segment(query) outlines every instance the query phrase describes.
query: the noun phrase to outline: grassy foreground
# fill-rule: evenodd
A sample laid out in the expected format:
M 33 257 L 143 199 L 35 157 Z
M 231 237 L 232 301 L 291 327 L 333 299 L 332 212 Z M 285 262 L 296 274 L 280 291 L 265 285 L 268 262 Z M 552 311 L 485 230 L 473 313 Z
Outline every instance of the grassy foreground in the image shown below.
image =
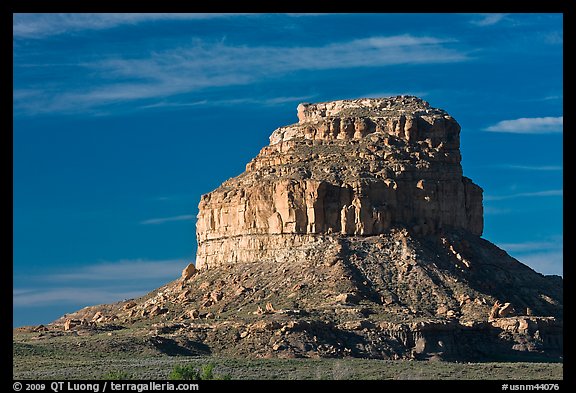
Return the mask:
M 233 380 L 248 379 L 311 379 L 328 380 L 361 379 L 407 380 L 418 379 L 428 380 L 437 379 L 554 380 L 561 380 L 563 376 L 563 363 L 453 363 L 438 361 L 427 362 L 409 361 L 392 361 L 361 359 L 238 359 L 211 357 L 193 357 L 134 354 L 107 356 L 103 353 L 88 354 L 83 351 L 65 353 L 52 351 L 40 345 L 24 345 L 15 342 L 13 349 L 13 379 L 100 379 L 107 374 L 120 372 L 129 374 L 133 379 L 166 379 L 175 365 L 192 364 L 199 367 L 210 362 L 215 365 L 215 372 L 229 375 Z

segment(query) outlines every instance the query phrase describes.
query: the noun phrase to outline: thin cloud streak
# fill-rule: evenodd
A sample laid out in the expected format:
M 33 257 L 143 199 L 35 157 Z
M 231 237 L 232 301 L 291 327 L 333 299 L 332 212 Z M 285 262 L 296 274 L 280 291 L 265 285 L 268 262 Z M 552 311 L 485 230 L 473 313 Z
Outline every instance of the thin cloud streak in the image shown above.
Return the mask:
M 563 171 L 563 166 L 547 165 L 539 166 L 519 165 L 508 165 L 504 167 L 521 170 L 536 171 Z
M 100 61 L 79 63 L 76 70 L 70 71 L 67 65 L 67 74 L 78 79 L 78 84 L 55 85 L 50 87 L 42 86 L 26 86 L 14 92 L 15 101 L 14 105 L 15 111 L 32 114 L 62 112 L 81 113 L 111 104 L 125 104 L 137 100 L 165 98 L 178 95 L 196 93 L 209 88 L 244 85 L 277 77 L 289 72 L 368 67 L 380 67 L 410 64 L 426 64 L 460 62 L 468 60 L 468 54 L 453 48 L 454 39 L 406 35 L 366 38 L 314 47 L 231 46 L 221 42 L 209 43 L 198 41 L 191 47 L 155 52 L 136 58 L 127 59 L 120 57 Z M 89 86 L 83 86 L 83 77 L 88 72 L 91 76 Z M 18 73 L 18 63 L 14 71 Z M 69 86 L 76 86 L 72 91 Z
M 563 275 L 563 251 L 551 251 L 549 252 L 542 252 L 515 256 L 518 260 L 534 269 L 538 272 L 548 275 Z
M 511 120 L 507 120 L 501 121 L 494 125 L 485 128 L 485 131 L 522 134 L 538 134 L 561 133 L 563 129 L 563 116 L 558 117 L 546 117 L 526 118 L 522 118 Z
M 66 273 L 50 274 L 40 278 L 47 281 L 108 281 L 119 280 L 123 281 L 134 280 L 157 279 L 162 278 L 171 279 L 176 279 L 187 263 L 185 259 L 173 260 L 158 260 L 154 261 L 137 259 L 135 260 L 121 260 L 117 262 L 111 262 L 88 265 Z
M 542 197 L 559 196 L 563 196 L 563 189 L 557 190 L 550 190 L 531 192 L 526 192 L 504 195 L 485 195 L 483 200 L 491 201 L 512 199 L 528 197 Z
M 101 30 L 113 28 L 124 25 L 134 25 L 146 22 L 183 20 L 200 20 L 250 15 L 251 14 L 209 13 L 66 13 L 61 13 L 57 14 L 13 14 L 13 34 L 15 38 L 20 38 L 37 39 L 55 35 L 88 30 Z
M 44 305 L 81 304 L 87 304 L 91 305 L 109 303 L 137 297 L 144 295 L 148 290 L 140 290 L 126 291 L 121 288 L 97 288 L 75 287 L 66 287 L 64 288 L 46 288 L 38 290 L 26 289 L 16 289 L 13 295 L 13 302 L 14 306 L 27 307 L 35 307 Z
M 496 24 L 502 21 L 506 18 L 508 14 L 502 13 L 487 13 L 483 14 L 478 14 L 478 18 L 469 22 L 472 24 L 478 26 L 491 26 Z
M 514 257 L 523 263 L 529 266 L 535 270 L 543 274 L 550 274 L 563 275 L 563 235 L 553 236 L 547 239 L 514 243 L 499 243 L 498 246 L 508 252 Z
M 538 241 L 519 243 L 504 243 L 498 244 L 499 247 L 507 251 L 514 252 L 526 252 L 531 251 L 556 250 L 563 248 L 562 239 L 557 240 L 559 241 Z
M 34 287 L 13 288 L 13 301 L 15 306 L 28 307 L 68 304 L 75 305 L 84 304 L 88 305 L 109 303 L 141 296 L 179 277 L 181 270 L 190 262 L 183 258 L 176 260 L 147 260 L 139 259 L 100 263 L 81 267 L 65 273 L 30 275 L 27 281 L 42 284 Z
M 89 30 L 104 30 L 124 26 L 132 26 L 143 23 L 170 21 L 205 20 L 241 17 L 261 18 L 268 14 L 254 13 L 52 13 L 48 14 L 30 13 L 19 13 L 13 15 L 13 36 L 18 39 L 42 39 L 56 35 L 79 32 Z M 289 13 L 284 15 L 291 17 L 311 17 L 329 15 L 321 13 Z
M 563 171 L 563 165 L 531 165 L 509 164 L 483 164 L 474 167 L 483 168 L 494 168 L 515 170 L 536 171 L 543 171 L 548 172 L 559 171 Z
M 299 102 L 303 102 L 312 98 L 315 96 L 309 95 L 307 96 L 282 96 L 259 99 L 255 98 L 244 98 L 221 100 L 205 100 L 193 102 L 177 102 L 163 101 L 141 107 L 143 109 L 181 107 L 208 106 L 220 106 L 246 104 L 269 106 L 281 105 L 286 103 Z
M 176 216 L 160 218 L 148 219 L 141 222 L 140 223 L 140 224 L 145 225 L 155 225 L 162 224 L 170 222 L 189 221 L 193 221 L 196 220 L 196 216 L 194 215 L 178 215 L 180 216 Z

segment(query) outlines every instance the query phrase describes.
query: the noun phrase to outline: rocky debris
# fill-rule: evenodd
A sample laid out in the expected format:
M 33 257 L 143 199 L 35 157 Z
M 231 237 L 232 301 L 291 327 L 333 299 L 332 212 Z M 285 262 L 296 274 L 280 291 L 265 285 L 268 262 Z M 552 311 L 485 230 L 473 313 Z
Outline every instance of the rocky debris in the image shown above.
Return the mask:
M 335 301 L 337 302 L 351 304 L 356 304 L 359 300 L 359 296 L 358 298 L 357 294 L 351 293 L 343 293 L 336 296 Z
M 128 310 L 136 306 L 137 304 L 137 303 L 133 301 L 131 301 L 127 302 L 123 307 L 123 310 Z
M 267 302 L 265 306 L 266 311 L 270 313 L 275 313 L 276 311 L 271 302 Z
M 179 294 L 177 298 L 177 302 L 182 303 L 188 302 L 191 291 L 187 289 L 185 289 Z
M 143 315 L 146 316 L 152 317 L 160 315 L 165 313 L 168 312 L 168 309 L 157 305 L 153 305 L 149 310 L 143 310 Z
M 187 265 L 182 272 L 182 280 L 184 281 L 188 280 L 197 272 L 196 268 L 194 264 L 191 263 Z
M 256 311 L 253 312 L 254 315 L 262 315 L 266 312 L 265 311 L 261 306 L 258 306 L 256 310 Z
M 91 320 L 91 321 L 96 323 L 103 322 L 105 319 L 106 318 L 102 312 L 98 311 L 99 312 L 95 313 Z
M 342 330 L 357 331 L 355 330 L 371 329 L 375 327 L 374 323 L 366 319 L 361 319 L 363 320 L 358 320 L 348 321 L 338 325 L 338 328 Z
M 274 321 L 262 320 L 260 320 L 250 325 L 248 329 L 250 333 L 269 331 L 276 330 L 280 328 L 280 324 L 278 322 Z
M 222 292 L 218 291 L 214 291 L 210 293 L 210 298 L 214 304 L 220 301 L 221 300 L 223 296 Z
M 493 305 L 490 311 L 488 320 L 491 321 L 495 319 L 499 316 L 499 313 L 501 305 L 498 300 Z
M 498 309 L 498 316 L 501 317 L 508 317 L 513 315 L 514 314 L 514 310 L 511 304 L 510 303 L 506 303 Z
M 64 330 L 67 331 L 68 331 L 79 325 L 80 325 L 81 321 L 77 319 L 67 319 L 64 324 Z
M 488 320 L 493 321 L 498 318 L 502 318 L 509 317 L 515 314 L 516 312 L 513 307 L 511 303 L 507 302 L 502 305 L 499 301 L 496 301 L 492 307 L 490 311 Z M 526 315 L 531 315 L 531 310 L 529 314 Z M 530 309 L 527 307 L 527 311 Z
M 201 307 L 206 308 L 211 307 L 213 303 L 214 302 L 210 299 L 205 300 L 202 304 Z

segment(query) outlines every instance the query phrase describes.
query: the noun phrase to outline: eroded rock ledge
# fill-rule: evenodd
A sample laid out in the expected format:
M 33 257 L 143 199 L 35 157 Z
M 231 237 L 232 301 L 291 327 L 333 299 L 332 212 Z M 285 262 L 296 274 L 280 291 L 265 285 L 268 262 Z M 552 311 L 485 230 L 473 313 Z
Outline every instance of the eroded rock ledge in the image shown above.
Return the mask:
M 278 259 L 286 248 L 301 248 L 303 252 L 334 234 L 367 236 L 384 233 L 394 226 L 403 226 L 423 235 L 437 233 L 445 228 L 462 229 L 479 236 L 483 230 L 482 189 L 462 175 L 459 146 L 460 125 L 443 110 L 433 108 L 426 102 L 416 97 L 400 96 L 390 98 L 347 100 L 297 106 L 299 123 L 274 130 L 269 143 L 246 167 L 246 171 L 200 199 L 197 227 L 198 250 L 196 262 L 199 269 L 230 262 L 273 261 Z

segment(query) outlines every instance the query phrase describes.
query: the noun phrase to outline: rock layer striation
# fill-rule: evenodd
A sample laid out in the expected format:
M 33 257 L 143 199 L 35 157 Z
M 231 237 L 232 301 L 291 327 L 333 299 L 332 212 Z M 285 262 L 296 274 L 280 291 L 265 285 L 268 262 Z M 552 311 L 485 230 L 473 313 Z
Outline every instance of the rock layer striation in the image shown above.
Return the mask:
M 400 96 L 390 98 L 345 100 L 314 104 L 299 104 L 298 109 L 298 123 L 276 129 L 270 137 L 270 142 L 246 167 L 246 171 L 201 198 L 197 224 L 198 249 L 196 262 L 199 269 L 235 262 L 274 261 L 281 259 L 283 250 L 299 250 L 304 258 L 311 248 L 317 248 L 335 234 L 347 236 L 366 236 L 382 234 L 397 226 L 409 228 L 415 234 L 433 234 L 448 228 L 464 230 L 481 236 L 483 227 L 482 189 L 462 174 L 460 150 L 460 125 L 444 110 L 434 108 L 418 97 Z

